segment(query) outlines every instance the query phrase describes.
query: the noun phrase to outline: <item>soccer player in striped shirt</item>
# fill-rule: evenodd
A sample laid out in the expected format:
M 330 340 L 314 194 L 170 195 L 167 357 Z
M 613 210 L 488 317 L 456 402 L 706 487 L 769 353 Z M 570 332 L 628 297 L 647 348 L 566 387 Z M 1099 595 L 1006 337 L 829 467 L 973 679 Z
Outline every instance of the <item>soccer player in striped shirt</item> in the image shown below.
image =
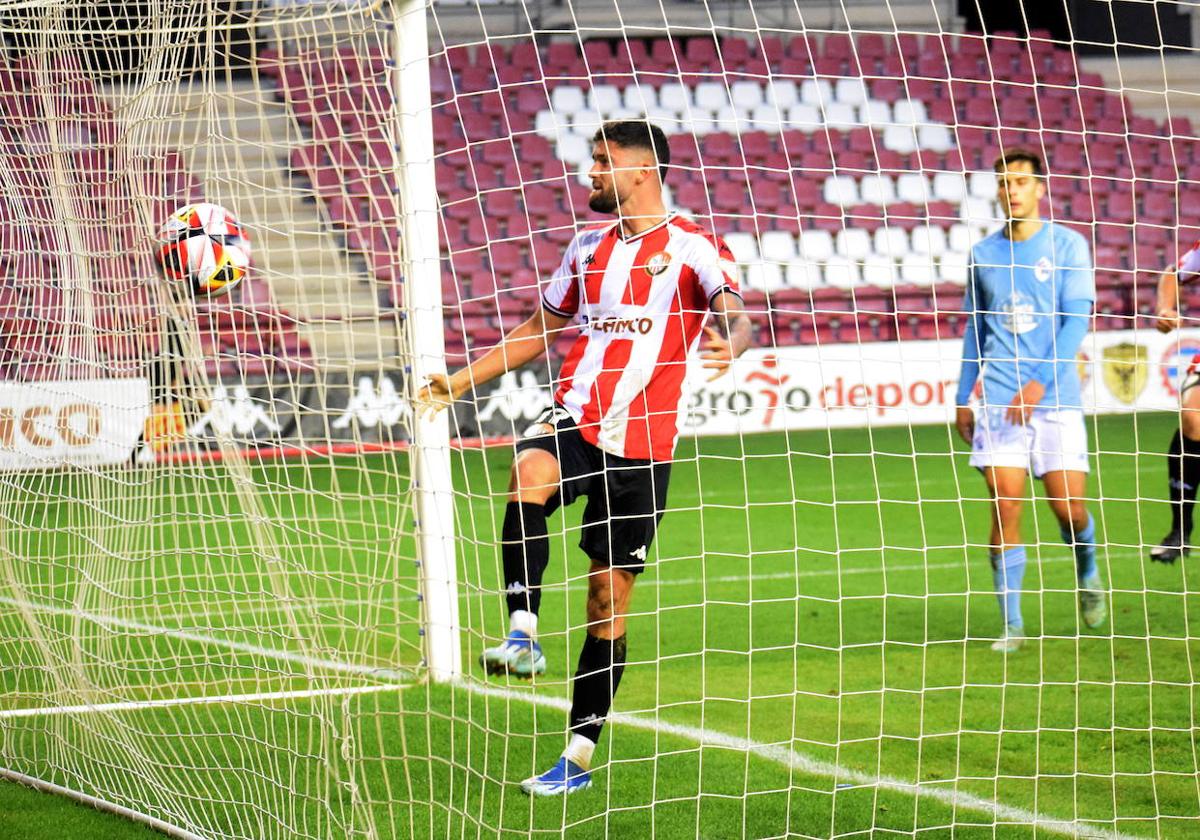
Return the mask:
M 1180 387 L 1181 412 L 1179 429 L 1175 430 L 1168 456 L 1168 480 L 1172 519 L 1171 531 L 1150 553 L 1151 560 L 1173 564 L 1179 557 L 1187 555 L 1193 526 L 1193 509 L 1200 480 L 1200 387 L 1200 354 L 1192 359 Z M 1175 268 L 1165 271 L 1158 284 L 1157 329 L 1164 334 L 1179 328 L 1181 320 L 1178 290 L 1180 284 L 1193 282 L 1200 277 L 1200 241 L 1181 257 Z
M 1100 627 L 1107 615 L 1105 598 L 1096 565 L 1094 520 L 1084 504 L 1089 456 L 1075 356 L 1089 329 L 1095 291 L 1088 242 L 1074 230 L 1040 219 L 1039 203 L 1045 192 L 1041 157 L 1031 150 L 1011 149 L 997 158 L 998 200 L 1008 219 L 1007 224 L 972 247 L 964 310 L 969 314 L 957 399 L 956 429 L 972 449 L 970 464 L 982 471 L 993 499 L 990 560 L 1005 634 L 991 646 L 1003 654 L 1019 650 L 1025 637 L 1019 599 L 1027 556 L 1021 535 L 1021 519 L 1029 471 L 1041 480 L 1064 541 L 1074 549 L 1081 615 L 1088 628 Z M 977 413 L 968 404 L 982 367 L 982 397 Z
M 648 122 L 632 120 L 606 123 L 594 136 L 591 210 L 618 216 L 616 221 L 588 226 L 576 235 L 543 292 L 540 309 L 477 361 L 448 377 L 432 376 L 420 399 L 435 410 L 480 385 L 543 355 L 552 338 L 573 323 L 579 331 L 558 375 L 554 404 L 533 424 L 517 444 L 502 532 L 502 555 L 511 630 L 503 643 L 482 653 L 481 662 L 488 672 L 528 677 L 545 672 L 546 661 L 536 637 L 542 581 L 549 557 L 548 514 L 587 495 L 580 547 L 589 560 L 587 630 L 573 682 L 569 745 L 552 769 L 521 782 L 525 793 L 556 796 L 589 787 L 592 754 L 627 661 L 625 623 L 634 582 L 643 570 L 665 503 L 688 355 L 700 345 L 704 366 L 720 376 L 749 345 L 751 330 L 738 289 L 732 255 L 721 239 L 697 224 L 667 211 L 661 194 L 670 154 L 664 133 Z M 704 325 L 711 311 L 722 331 Z

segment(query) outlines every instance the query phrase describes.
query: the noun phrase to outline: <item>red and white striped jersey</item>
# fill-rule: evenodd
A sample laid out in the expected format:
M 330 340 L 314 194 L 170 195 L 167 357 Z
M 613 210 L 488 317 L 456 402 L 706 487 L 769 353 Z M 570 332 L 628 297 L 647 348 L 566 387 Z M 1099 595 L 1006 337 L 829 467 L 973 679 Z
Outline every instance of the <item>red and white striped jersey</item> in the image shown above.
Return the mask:
M 722 239 L 689 220 L 671 214 L 661 224 L 626 239 L 619 222 L 585 228 L 570 242 L 560 266 L 543 290 L 542 305 L 550 312 L 575 319 L 581 331 L 561 368 L 555 400 L 572 415 L 585 439 L 607 452 L 629 458 L 671 460 L 678 433 L 677 422 L 688 355 L 697 346 L 711 301 L 723 290 L 739 293 L 732 255 Z

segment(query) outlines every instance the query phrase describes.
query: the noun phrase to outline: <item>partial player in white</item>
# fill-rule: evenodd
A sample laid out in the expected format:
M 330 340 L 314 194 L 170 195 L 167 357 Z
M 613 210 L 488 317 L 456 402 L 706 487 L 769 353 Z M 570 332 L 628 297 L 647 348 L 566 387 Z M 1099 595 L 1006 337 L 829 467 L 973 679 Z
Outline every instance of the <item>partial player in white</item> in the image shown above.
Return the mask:
M 1089 628 L 1102 626 L 1108 611 L 1096 564 L 1094 520 L 1085 506 L 1088 449 L 1075 356 L 1088 329 L 1095 296 L 1093 271 L 1087 241 L 1072 229 L 1040 219 L 1039 203 L 1045 193 L 1041 157 L 1028 149 L 1010 149 L 997 158 L 998 200 L 1009 222 L 973 247 L 964 310 L 969 314 L 957 400 L 956 426 L 961 437 L 973 447 L 970 464 L 982 471 L 993 499 L 990 560 L 1005 633 L 992 648 L 1005 653 L 1019 650 L 1025 637 L 1020 600 L 1027 553 L 1021 535 L 1021 520 L 1029 472 L 1041 479 L 1051 508 L 1060 524 L 1062 538 L 1075 552 L 1081 616 Z M 977 413 L 968 404 L 982 371 L 982 395 Z
M 1200 480 L 1200 387 L 1200 354 L 1192 359 L 1180 385 L 1180 424 L 1171 441 L 1167 461 L 1169 494 L 1172 520 L 1170 531 L 1150 553 L 1151 560 L 1170 564 L 1189 553 L 1193 524 L 1193 509 Z M 1180 327 L 1181 321 L 1179 287 L 1200 277 L 1200 242 L 1196 242 L 1180 259 L 1175 267 L 1164 272 L 1159 281 L 1157 292 L 1157 329 L 1165 335 Z
M 573 323 L 579 332 L 558 375 L 554 403 L 517 444 L 502 532 L 502 558 L 511 629 L 503 643 L 482 653 L 480 662 L 488 672 L 528 677 L 545 672 L 546 661 L 536 637 L 542 578 L 549 559 L 548 514 L 587 495 L 580 546 L 590 561 L 586 633 L 574 679 L 569 745 L 549 771 L 521 782 L 529 794 L 558 795 L 589 787 L 592 755 L 627 661 L 625 621 L 636 576 L 642 573 L 665 503 L 687 359 L 706 335 L 701 357 L 717 377 L 749 346 L 751 329 L 738 289 L 732 255 L 720 237 L 666 210 L 661 189 L 670 158 L 664 132 L 643 120 L 605 123 L 594 138 L 589 205 L 594 212 L 617 215 L 619 220 L 586 227 L 569 244 L 561 264 L 543 290 L 541 308 L 480 359 L 449 377 L 433 376 L 419 397 L 429 409 L 439 409 L 470 390 L 542 355 L 550 339 Z M 724 332 L 704 325 L 711 311 Z

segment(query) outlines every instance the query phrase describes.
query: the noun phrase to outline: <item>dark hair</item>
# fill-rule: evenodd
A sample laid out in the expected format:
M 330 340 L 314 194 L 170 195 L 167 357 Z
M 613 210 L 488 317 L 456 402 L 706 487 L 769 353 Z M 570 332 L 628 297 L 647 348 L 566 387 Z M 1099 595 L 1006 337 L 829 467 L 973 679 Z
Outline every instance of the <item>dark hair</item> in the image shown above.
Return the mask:
M 593 137 L 592 142 L 597 143 L 606 141 L 614 143 L 623 148 L 639 148 L 652 152 L 658 164 L 661 181 L 665 181 L 670 160 L 670 150 L 666 136 L 662 129 L 646 120 L 616 120 L 603 123 Z
M 1043 163 L 1040 154 L 1026 147 L 1014 147 L 1002 151 L 996 158 L 993 164 L 994 171 L 1000 172 L 1009 165 L 1020 162 L 1026 162 L 1031 165 L 1034 175 L 1041 177 L 1044 173 Z

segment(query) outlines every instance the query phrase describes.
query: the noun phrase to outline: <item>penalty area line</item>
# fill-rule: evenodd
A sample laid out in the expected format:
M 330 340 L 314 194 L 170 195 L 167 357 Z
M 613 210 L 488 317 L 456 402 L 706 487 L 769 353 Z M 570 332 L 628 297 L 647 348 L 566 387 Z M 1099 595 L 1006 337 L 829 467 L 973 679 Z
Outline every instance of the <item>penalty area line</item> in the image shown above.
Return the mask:
M 942 783 L 915 784 L 895 777 L 872 774 L 813 758 L 788 747 L 766 743 L 709 729 L 665 721 L 638 714 L 614 712 L 607 717 L 608 723 L 688 740 L 703 746 L 718 747 L 749 754 L 780 765 L 790 770 L 828 778 L 857 787 L 870 787 L 933 800 L 956 809 L 964 809 L 992 815 L 997 826 L 1010 824 L 1034 827 L 1043 831 L 1074 837 L 1099 838 L 1106 840 L 1143 840 L 1135 835 L 1128 835 L 1109 828 L 1081 821 L 1057 818 L 960 791 L 946 789 Z M 571 702 L 565 698 L 537 696 L 531 693 L 485 685 L 464 680 L 457 684 L 471 693 L 515 701 L 566 712 L 571 710 Z M 962 828 L 972 827 L 970 823 L 962 823 Z

